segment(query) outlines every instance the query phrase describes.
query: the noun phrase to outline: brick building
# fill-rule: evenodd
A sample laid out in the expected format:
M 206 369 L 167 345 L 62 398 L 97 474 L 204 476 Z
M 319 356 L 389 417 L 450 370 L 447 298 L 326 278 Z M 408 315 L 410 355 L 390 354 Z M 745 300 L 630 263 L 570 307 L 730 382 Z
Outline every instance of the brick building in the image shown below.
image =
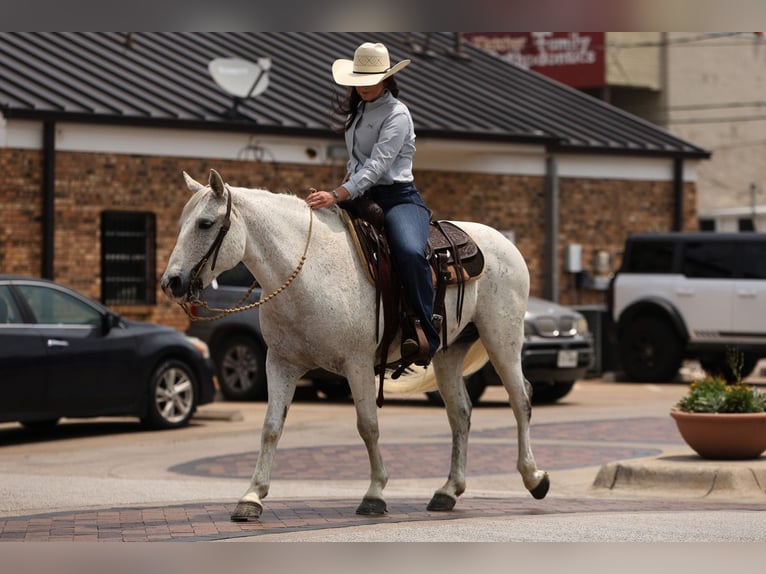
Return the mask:
M 431 35 L 428 53 L 419 49 L 417 34 L 361 34 L 1 33 L 0 40 L 0 200 L 0 272 L 45 276 L 69 285 L 131 317 L 185 326 L 185 316 L 162 297 L 157 283 L 175 241 L 178 217 L 188 197 L 181 170 L 203 181 L 212 166 L 230 183 L 304 195 L 308 187 L 328 187 L 339 181 L 345 164 L 342 140 L 332 129 L 331 105 L 336 91 L 329 70 L 334 57 L 351 57 L 356 46 L 367 39 L 386 43 L 394 60 L 410 57 L 414 63 L 398 77 L 403 99 L 412 111 L 418 135 L 415 180 L 436 217 L 482 221 L 512 236 L 530 265 L 533 294 L 569 303 L 603 302 L 603 258 L 615 260 L 628 232 L 696 228 L 695 165 L 710 154 L 631 115 L 532 72 L 525 71 L 477 49 L 456 43 L 456 34 Z M 234 101 L 209 77 L 207 62 L 220 57 L 270 58 L 268 89 L 254 98 Z

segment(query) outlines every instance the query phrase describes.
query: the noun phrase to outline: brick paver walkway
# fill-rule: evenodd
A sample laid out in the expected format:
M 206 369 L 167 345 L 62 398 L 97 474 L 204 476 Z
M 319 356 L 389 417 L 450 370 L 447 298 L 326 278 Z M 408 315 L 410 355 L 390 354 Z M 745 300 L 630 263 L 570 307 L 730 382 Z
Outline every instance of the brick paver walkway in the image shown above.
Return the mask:
M 766 510 L 766 505 L 657 500 L 621 500 L 609 498 L 558 498 L 553 496 L 539 502 L 528 496 L 501 498 L 472 498 L 466 494 L 451 513 L 433 513 L 426 510 L 427 500 L 388 499 L 388 513 L 382 517 L 356 516 L 355 511 L 360 499 L 267 500 L 261 521 L 253 523 L 233 523 L 228 519 L 237 501 L 193 503 L 180 505 L 76 510 L 52 513 L 0 518 L 0 541 L 177 541 L 210 540 L 309 529 L 356 526 L 365 524 L 537 514 L 556 514 L 578 512 L 654 511 L 729 509 Z M 658 454 L 659 450 L 624 443 L 680 443 L 677 432 L 668 419 L 638 418 L 621 421 L 602 421 L 535 425 L 534 438 L 542 442 L 535 445 L 535 456 L 541 468 L 552 470 L 598 465 L 612 461 Z M 281 449 L 272 473 L 273 478 L 294 478 L 322 480 L 355 479 L 368 475 L 366 451 L 359 445 L 318 447 Z M 445 440 L 424 443 L 383 445 L 383 452 L 390 475 L 399 478 L 447 476 L 450 446 Z M 484 475 L 515 472 L 514 429 L 510 428 L 475 432 L 469 450 L 469 475 Z M 176 473 L 233 478 L 249 478 L 255 463 L 256 452 L 194 460 L 172 468 Z M 587 444 L 545 444 L 547 440 L 583 441 Z M 504 439 L 503 444 L 488 442 L 495 438 Z M 623 443 L 618 446 L 603 444 L 608 441 Z

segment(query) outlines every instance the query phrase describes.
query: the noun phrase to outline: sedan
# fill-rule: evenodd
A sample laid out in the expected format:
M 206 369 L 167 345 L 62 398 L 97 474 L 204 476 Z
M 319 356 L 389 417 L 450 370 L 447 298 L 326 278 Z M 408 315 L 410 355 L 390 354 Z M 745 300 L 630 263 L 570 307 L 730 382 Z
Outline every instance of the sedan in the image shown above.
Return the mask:
M 28 428 L 46 428 L 54 426 L 61 417 L 136 416 L 149 428 L 176 428 L 187 424 L 198 406 L 214 401 L 215 391 L 212 364 L 206 343 L 166 326 L 129 320 L 71 289 L 47 280 L 0 274 L 0 368 L 3 398 L 0 402 L 0 422 L 17 421 Z
M 550 403 L 562 398 L 570 392 L 576 381 L 585 377 L 587 372 L 594 365 L 594 345 L 587 321 L 584 315 L 573 308 L 530 296 L 524 326 L 525 339 L 522 351 L 522 366 L 524 374 L 532 386 L 532 403 Z M 492 364 L 488 362 L 481 370 L 466 378 L 466 386 L 472 401 L 475 405 L 487 386 L 502 384 Z

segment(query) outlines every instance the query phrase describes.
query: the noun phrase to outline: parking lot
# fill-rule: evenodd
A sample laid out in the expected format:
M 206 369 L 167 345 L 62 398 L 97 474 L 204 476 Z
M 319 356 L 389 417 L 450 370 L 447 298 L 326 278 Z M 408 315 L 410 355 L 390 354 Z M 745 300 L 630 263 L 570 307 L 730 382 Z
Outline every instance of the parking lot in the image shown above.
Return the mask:
M 686 390 L 686 384 L 655 385 L 579 380 L 571 394 L 558 403 L 540 406 L 533 411 L 532 442 L 538 465 L 551 473 L 552 487 L 548 498 L 537 502 L 527 494 L 515 469 L 515 424 L 500 387 L 490 387 L 483 402 L 474 409 L 468 459 L 468 488 L 451 514 L 430 513 L 424 508 L 434 490 L 444 482 L 449 462 L 449 431 L 444 411 L 421 397 L 389 398 L 379 413 L 382 448 L 391 479 L 385 491 L 390 511 L 382 518 L 359 517 L 353 513 L 367 486 L 368 469 L 365 451 L 356 432 L 353 405 L 301 397 L 293 404 L 273 469 L 271 490 L 259 523 L 232 524 L 227 518 L 246 487 L 255 461 L 265 402 L 218 402 L 203 406 L 189 428 L 149 433 L 131 419 L 66 420 L 48 434 L 33 434 L 14 424 L 0 424 L 0 541 L 132 540 L 136 541 L 253 540 L 372 540 L 393 528 L 414 528 L 410 539 L 440 539 L 429 528 L 441 529 L 447 539 L 550 540 L 557 530 L 550 528 L 550 522 L 630 513 L 649 517 L 656 513 L 699 513 L 693 531 L 695 540 L 750 540 L 765 536 L 763 528 L 738 524 L 733 533 L 714 527 L 724 511 L 735 521 L 752 515 L 751 510 L 766 510 L 766 500 L 723 492 L 714 497 L 683 489 L 644 491 L 596 488 L 593 483 L 601 467 L 615 461 L 687 460 L 695 457 L 680 438 L 668 411 Z M 548 525 L 548 534 L 520 527 L 536 517 Z M 571 530 L 569 540 L 607 535 L 591 530 Z M 609 530 L 614 538 L 629 540 L 637 534 L 628 530 Z M 483 533 L 470 530 L 477 524 L 505 523 Z

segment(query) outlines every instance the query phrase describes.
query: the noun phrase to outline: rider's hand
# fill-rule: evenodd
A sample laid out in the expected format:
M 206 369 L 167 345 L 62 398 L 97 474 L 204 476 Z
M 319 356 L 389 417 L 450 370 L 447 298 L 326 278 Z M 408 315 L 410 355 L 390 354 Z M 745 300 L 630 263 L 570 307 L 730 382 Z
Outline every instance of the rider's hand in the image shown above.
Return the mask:
M 314 188 L 310 188 L 311 193 L 307 197 L 305 201 L 312 209 L 318 209 L 333 206 L 340 198 L 337 190 L 329 191 L 317 190 Z

